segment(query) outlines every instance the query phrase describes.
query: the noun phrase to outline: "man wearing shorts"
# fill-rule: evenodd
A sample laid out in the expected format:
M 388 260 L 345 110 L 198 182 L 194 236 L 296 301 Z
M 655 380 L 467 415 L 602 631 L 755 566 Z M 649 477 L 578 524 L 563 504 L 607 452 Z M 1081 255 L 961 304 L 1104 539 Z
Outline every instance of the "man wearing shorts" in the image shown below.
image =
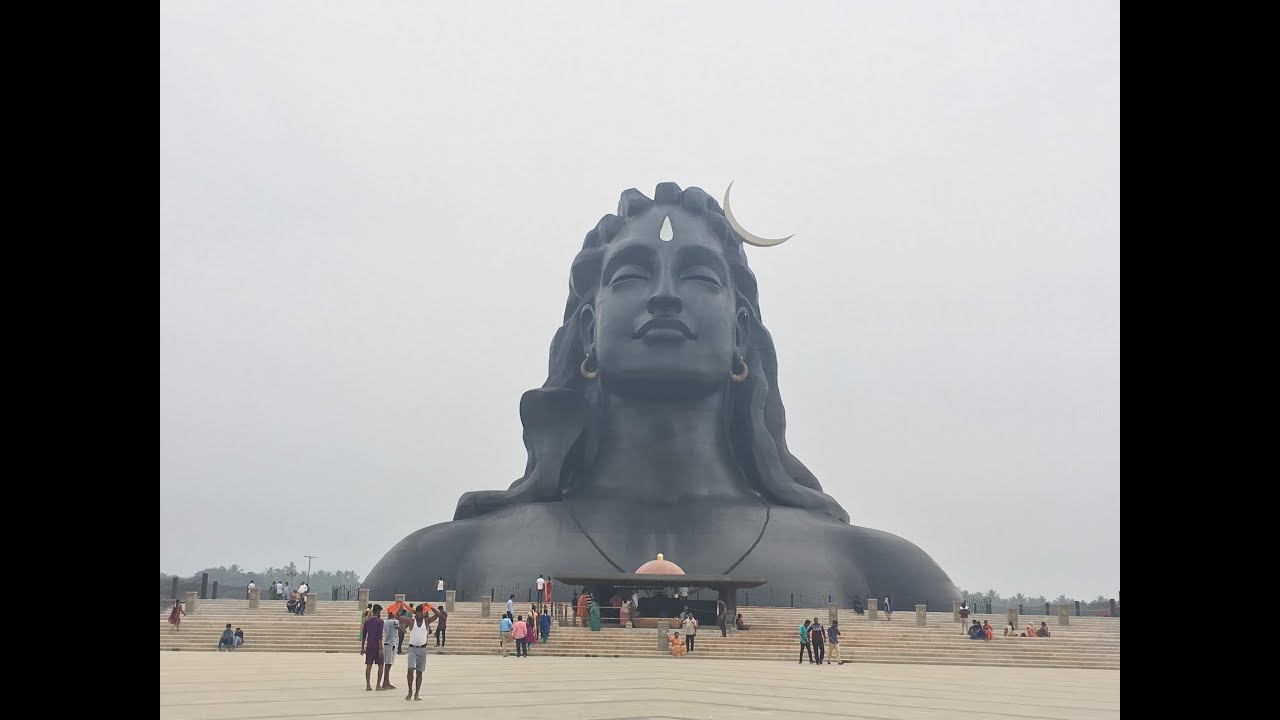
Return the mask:
M 407 685 L 408 691 L 404 700 L 421 700 L 419 696 L 427 654 L 427 643 L 430 636 L 430 623 L 440 618 L 438 610 L 429 618 L 425 617 L 425 609 L 424 605 L 418 605 L 408 633 L 410 646 L 407 657 Z
M 371 692 L 370 679 L 371 671 L 375 665 L 378 671 L 377 684 L 380 690 L 383 678 L 382 655 L 382 641 L 384 621 L 379 617 L 382 609 L 378 603 L 371 607 L 371 613 L 362 626 L 364 645 L 363 652 L 366 658 L 366 690 Z
M 382 639 L 382 662 L 384 667 L 383 684 L 379 689 L 384 690 L 396 688 L 390 682 L 391 669 L 396 655 L 396 647 L 399 637 L 400 625 L 392 610 L 388 608 L 383 626 Z

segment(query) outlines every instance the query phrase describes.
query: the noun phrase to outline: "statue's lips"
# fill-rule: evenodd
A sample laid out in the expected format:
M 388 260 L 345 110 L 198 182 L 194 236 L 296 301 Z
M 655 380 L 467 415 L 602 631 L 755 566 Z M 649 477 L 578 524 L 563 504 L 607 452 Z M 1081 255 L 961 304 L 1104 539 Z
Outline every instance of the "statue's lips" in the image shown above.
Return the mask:
M 652 339 L 694 339 L 695 335 L 689 327 L 681 320 L 674 318 L 653 318 L 646 322 L 634 333 L 633 338 L 638 339 L 648 337 Z

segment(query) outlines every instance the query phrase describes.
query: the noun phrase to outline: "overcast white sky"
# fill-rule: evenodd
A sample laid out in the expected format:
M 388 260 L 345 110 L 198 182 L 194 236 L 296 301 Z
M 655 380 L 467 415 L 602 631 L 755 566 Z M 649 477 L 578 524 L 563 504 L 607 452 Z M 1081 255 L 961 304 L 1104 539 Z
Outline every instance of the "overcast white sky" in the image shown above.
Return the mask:
M 645 2 L 476 3 L 170 2 L 160 11 L 160 568 L 177 573 L 230 562 L 254 568 L 317 556 L 316 566 L 367 573 L 386 550 L 414 529 L 449 519 L 463 491 L 505 488 L 525 467 L 517 400 L 545 379 L 548 345 L 564 311 L 569 265 L 584 235 L 630 186 L 649 194 L 660 180 L 700 186 L 719 198 L 732 179 L 738 220 L 759 236 L 797 235 L 779 248 L 749 250 L 766 324 L 776 338 L 790 447 L 859 524 L 900 534 L 929 552 L 962 588 L 1090 598 L 1119 591 L 1120 379 L 1120 59 L 1118 2 Z

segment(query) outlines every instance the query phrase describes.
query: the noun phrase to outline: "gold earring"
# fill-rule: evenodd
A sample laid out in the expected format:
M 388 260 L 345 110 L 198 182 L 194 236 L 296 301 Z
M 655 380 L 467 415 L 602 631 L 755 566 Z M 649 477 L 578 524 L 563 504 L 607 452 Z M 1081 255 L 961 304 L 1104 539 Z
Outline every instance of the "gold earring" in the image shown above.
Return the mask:
M 730 379 L 737 383 L 741 383 L 745 381 L 749 374 L 749 369 L 745 361 L 745 359 L 740 356 L 737 363 L 741 365 L 741 374 L 736 374 L 731 371 L 729 375 Z
M 586 355 L 581 363 L 579 368 L 581 376 L 588 380 L 594 380 L 599 376 L 598 368 L 594 371 L 590 371 L 587 369 L 587 365 L 590 355 Z

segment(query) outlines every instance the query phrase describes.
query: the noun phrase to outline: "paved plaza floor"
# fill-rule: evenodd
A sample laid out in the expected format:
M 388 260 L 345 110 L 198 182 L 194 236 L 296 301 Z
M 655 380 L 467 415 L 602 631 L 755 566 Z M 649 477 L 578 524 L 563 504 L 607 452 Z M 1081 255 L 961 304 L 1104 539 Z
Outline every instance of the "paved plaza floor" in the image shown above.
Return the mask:
M 359 654 L 160 652 L 160 714 L 161 720 L 279 718 L 483 718 L 558 719 L 837 717 L 891 720 L 959 718 L 1039 719 L 1118 718 L 1120 713 L 1120 676 L 1118 671 L 849 663 L 838 667 L 780 662 L 705 660 L 694 658 L 608 658 L 429 656 L 421 702 L 405 701 L 405 656 L 397 656 L 392 673 L 393 691 L 365 692 L 363 659 Z

